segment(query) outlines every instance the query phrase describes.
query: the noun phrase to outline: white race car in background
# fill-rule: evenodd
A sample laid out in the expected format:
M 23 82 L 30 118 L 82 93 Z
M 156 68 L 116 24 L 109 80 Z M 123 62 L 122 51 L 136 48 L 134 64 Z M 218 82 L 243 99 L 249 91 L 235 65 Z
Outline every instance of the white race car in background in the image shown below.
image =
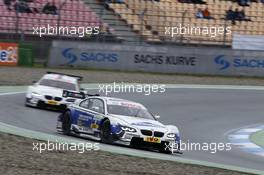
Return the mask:
M 66 98 L 62 96 L 63 92 L 63 90 L 68 90 L 79 93 L 81 91 L 79 83 L 82 79 L 82 77 L 78 76 L 59 73 L 53 72 L 47 72 L 40 80 L 36 82 L 31 86 L 29 86 L 26 95 L 26 103 L 25 101 L 26 106 L 39 107 L 41 108 L 50 107 L 62 110 L 66 108 L 68 104 L 72 103 L 77 99 L 71 98 Z
M 180 134 L 178 128 L 173 125 L 165 125 L 157 120 L 158 116 L 153 116 L 144 106 L 139 103 L 117 98 L 94 96 L 88 97 L 84 96 L 82 100 L 77 100 L 66 109 L 63 114 L 59 115 L 57 123 L 57 131 L 68 135 L 72 134 L 81 137 L 87 137 L 93 139 L 103 141 L 101 142 L 111 144 L 115 143 L 140 148 L 140 147 L 154 149 L 166 153 L 180 153 L 179 147 L 180 139 Z M 75 94 L 71 92 L 64 92 L 64 95 L 70 94 L 72 96 Z

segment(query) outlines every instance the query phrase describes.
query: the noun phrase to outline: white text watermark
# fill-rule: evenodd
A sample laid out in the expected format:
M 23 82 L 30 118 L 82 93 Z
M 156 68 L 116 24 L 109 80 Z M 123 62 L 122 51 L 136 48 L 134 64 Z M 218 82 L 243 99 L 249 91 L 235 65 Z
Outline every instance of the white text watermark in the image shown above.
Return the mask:
M 92 150 L 96 151 L 100 150 L 99 143 L 87 143 L 89 142 L 83 143 L 70 143 L 52 142 L 48 141 L 46 142 L 36 142 L 38 143 L 33 142 L 33 151 L 38 151 L 36 152 L 42 153 L 46 151 L 76 151 L 79 153 L 83 153 L 87 151 L 92 151 Z
M 100 32 L 100 27 L 98 26 L 85 26 L 87 27 L 81 26 L 77 26 L 79 27 L 73 26 L 59 26 L 55 25 L 53 26 L 49 24 L 46 25 L 34 27 L 32 28 L 33 30 L 33 34 L 38 36 L 41 37 L 45 35 L 56 35 L 80 37 L 84 37 L 87 35 L 98 35 Z
M 99 93 L 103 93 L 103 94 L 107 95 L 110 93 L 141 93 L 148 96 L 154 93 L 163 93 L 166 91 L 165 86 L 164 84 L 136 84 L 120 83 L 116 83 L 114 82 L 110 84 L 100 84 L 99 87 Z

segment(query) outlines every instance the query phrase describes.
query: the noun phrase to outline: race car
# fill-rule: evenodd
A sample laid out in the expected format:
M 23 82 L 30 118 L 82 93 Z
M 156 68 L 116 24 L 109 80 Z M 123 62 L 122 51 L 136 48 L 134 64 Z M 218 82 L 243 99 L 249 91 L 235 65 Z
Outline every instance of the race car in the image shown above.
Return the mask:
M 26 95 L 25 105 L 27 106 L 45 108 L 61 109 L 62 110 L 66 108 L 69 104 L 74 102 L 77 99 L 73 98 L 62 97 L 63 92 L 63 90 L 69 90 L 71 91 L 80 93 L 81 91 L 79 83 L 82 79 L 82 77 L 78 76 L 60 73 L 54 72 L 47 72 L 39 81 L 35 82 L 34 81 L 34 85 L 28 87 L 28 89 Z
M 172 125 L 165 125 L 158 121 L 159 116 L 153 116 L 142 104 L 122 99 L 109 97 L 95 96 L 88 96 L 90 97 L 85 97 L 76 101 L 67 108 L 63 113 L 58 116 L 57 125 L 57 131 L 63 134 L 89 138 L 109 144 L 119 144 L 133 147 L 150 149 L 165 153 L 180 153 L 179 146 L 180 140 L 180 136 L 178 128 Z

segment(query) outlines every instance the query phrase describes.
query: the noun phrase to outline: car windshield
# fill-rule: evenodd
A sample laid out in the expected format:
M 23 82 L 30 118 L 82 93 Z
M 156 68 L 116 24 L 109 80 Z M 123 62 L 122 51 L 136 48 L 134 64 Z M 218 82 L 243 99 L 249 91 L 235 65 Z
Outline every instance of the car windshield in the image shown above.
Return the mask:
M 39 84 L 40 85 L 52 87 L 58 88 L 62 89 L 75 91 L 76 89 L 76 88 L 75 84 L 67 82 L 55 80 L 47 79 L 42 79 Z
M 108 112 L 109 114 L 120 115 L 133 117 L 137 117 L 141 118 L 150 119 L 154 120 L 154 117 L 145 109 L 137 107 L 133 107 L 118 105 L 107 105 L 108 109 Z

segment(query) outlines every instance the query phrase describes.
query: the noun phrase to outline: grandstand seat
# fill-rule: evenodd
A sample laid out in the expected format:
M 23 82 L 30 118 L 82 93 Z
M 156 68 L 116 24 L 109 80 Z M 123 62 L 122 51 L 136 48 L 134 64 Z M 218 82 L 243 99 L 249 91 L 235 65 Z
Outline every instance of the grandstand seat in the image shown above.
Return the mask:
M 236 22 L 236 25 L 232 25 L 230 21 L 226 21 L 224 20 L 227 9 L 232 6 L 233 10 L 236 8 L 242 9 L 236 2 L 217 0 L 206 0 L 207 4 L 198 4 L 180 3 L 176 0 L 160 0 L 160 2 L 155 2 L 148 0 L 124 0 L 125 4 L 111 3 L 108 5 L 114 12 L 120 16 L 120 19 L 124 20 L 131 29 L 140 34 L 146 41 L 159 42 L 163 40 L 171 42 L 177 42 L 181 39 L 188 43 L 218 43 L 222 44 L 223 40 L 222 36 L 211 38 L 207 36 L 198 36 L 190 34 L 182 37 L 180 35 L 173 38 L 165 36 L 164 31 L 165 27 L 172 26 L 186 25 L 189 24 L 193 26 L 206 26 L 211 27 L 216 26 L 232 26 L 232 33 L 237 33 L 255 35 L 264 35 L 264 17 L 263 4 L 253 2 L 249 7 L 244 7 L 246 15 L 253 21 L 248 21 Z M 81 26 L 88 25 L 99 26 L 104 25 L 98 16 L 81 0 L 72 0 L 70 1 L 66 1 L 60 13 L 61 17 L 60 25 Z M 45 24 L 56 25 L 58 22 L 58 15 L 48 15 L 40 13 L 32 14 L 23 14 L 19 13 L 19 27 L 25 31 L 32 31 L 32 25 L 47 25 Z M 1 14 L 0 21 L 2 25 L 0 32 L 4 32 L 3 27 L 11 28 L 14 32 L 17 20 L 15 11 L 9 11 L 4 4 L 3 1 L 0 1 L 0 8 Z M 212 14 L 215 20 L 196 19 L 195 14 L 198 8 L 205 9 L 203 8 L 208 7 Z M 49 0 L 36 0 L 38 1 L 29 3 L 29 7 L 36 8 L 40 11 Z M 225 37 L 230 45 L 232 41 L 232 34 Z M 57 7 L 60 6 L 61 0 L 54 0 Z M 114 31 L 113 29 L 109 30 Z
M 125 20 L 131 26 L 133 30 L 137 31 L 143 35 L 147 31 L 150 33 L 157 31 L 159 35 L 158 34 L 158 38 L 162 38 L 168 41 L 178 41 L 180 38 L 173 38 L 164 36 L 164 28 L 167 26 L 177 26 L 180 24 L 189 24 L 193 26 L 221 27 L 228 26 L 232 26 L 232 33 L 251 34 L 264 34 L 263 26 L 264 22 L 264 18 L 263 5 L 259 3 L 251 3 L 251 7 L 244 7 L 246 15 L 254 22 L 246 21 L 236 22 L 236 25 L 232 25 L 230 21 L 225 21 L 224 19 L 227 11 L 232 5 L 233 9 L 237 8 L 241 9 L 237 3 L 232 1 L 212 0 L 206 0 L 207 4 L 198 4 L 180 3 L 174 0 L 160 0 L 160 2 L 153 3 L 152 1 L 146 0 L 125 0 L 125 5 L 110 4 L 110 8 L 111 8 Z M 215 37 L 190 35 L 186 35 L 182 37 L 186 42 L 191 43 L 215 43 L 219 42 L 222 45 L 224 38 L 222 35 Z M 203 8 L 208 7 L 212 14 L 215 20 L 196 19 L 195 14 L 198 8 L 205 9 Z M 225 39 L 230 45 L 232 41 L 232 35 L 227 35 Z M 139 17 L 142 12 L 146 7 L 143 20 Z M 143 28 L 140 24 L 144 24 Z M 153 34 L 148 36 L 153 37 Z M 148 30 L 145 29 L 147 25 Z M 182 14 L 186 11 L 185 15 Z
M 17 14 L 14 10 L 10 11 L 5 6 L 1 0 L 0 3 L 0 8 L 1 14 L 0 21 L 2 25 L 0 32 L 8 32 L 2 28 L 11 29 L 8 31 L 15 31 L 17 21 L 18 23 L 19 30 L 26 31 L 29 33 L 33 33 L 33 26 L 45 26 L 48 24 L 55 27 L 58 23 L 58 15 L 43 14 L 41 11 L 45 4 L 50 1 L 46 0 L 36 0 L 38 1 L 28 3 L 28 7 L 38 9 L 39 13 L 18 13 L 19 17 L 19 21 L 17 18 Z M 84 1 L 80 0 L 73 0 L 71 1 L 67 1 L 64 5 L 60 12 L 61 15 L 60 26 L 64 25 L 75 26 L 82 26 L 86 25 L 101 26 L 102 22 L 98 16 L 86 5 Z M 55 5 L 58 7 L 61 5 L 62 0 L 54 0 Z

